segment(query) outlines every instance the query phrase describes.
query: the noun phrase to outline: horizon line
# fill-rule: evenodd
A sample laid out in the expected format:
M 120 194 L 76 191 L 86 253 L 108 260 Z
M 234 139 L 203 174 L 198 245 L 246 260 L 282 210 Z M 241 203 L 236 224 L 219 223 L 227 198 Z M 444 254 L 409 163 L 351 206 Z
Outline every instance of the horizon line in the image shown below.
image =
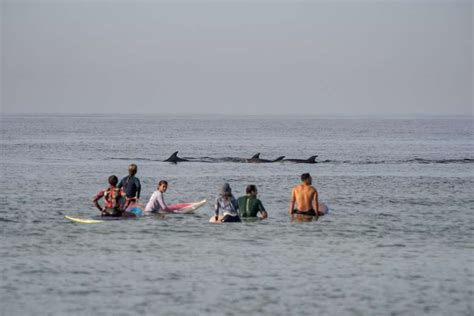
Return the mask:
M 379 117 L 404 118 L 408 117 L 423 118 L 449 117 L 454 118 L 474 118 L 474 113 L 465 114 L 443 113 L 322 113 L 318 114 L 308 113 L 297 113 L 289 114 L 277 113 L 279 114 L 259 113 L 248 114 L 242 113 L 175 113 L 167 112 L 163 113 L 151 112 L 129 113 L 121 112 L 50 112 L 10 112 L 0 111 L 0 115 L 13 116 L 39 116 L 43 115 L 62 116 L 105 116 L 109 115 L 120 116 L 146 116 L 150 115 L 155 116 L 175 116 L 179 117 L 190 116 L 202 117 L 209 116 L 225 116 L 248 117 L 331 117 L 351 118 L 374 117 Z

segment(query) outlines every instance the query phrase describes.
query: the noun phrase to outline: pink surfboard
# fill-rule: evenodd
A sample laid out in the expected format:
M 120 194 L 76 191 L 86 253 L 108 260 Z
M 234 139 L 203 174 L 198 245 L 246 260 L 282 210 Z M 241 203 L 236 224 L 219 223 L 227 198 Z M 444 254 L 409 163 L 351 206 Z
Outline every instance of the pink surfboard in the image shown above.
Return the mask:
M 176 204 L 168 205 L 168 209 L 170 210 L 170 213 L 174 213 L 185 214 L 193 213 L 199 208 L 203 206 L 207 201 L 208 200 L 203 200 L 201 201 L 192 203 L 188 203 Z

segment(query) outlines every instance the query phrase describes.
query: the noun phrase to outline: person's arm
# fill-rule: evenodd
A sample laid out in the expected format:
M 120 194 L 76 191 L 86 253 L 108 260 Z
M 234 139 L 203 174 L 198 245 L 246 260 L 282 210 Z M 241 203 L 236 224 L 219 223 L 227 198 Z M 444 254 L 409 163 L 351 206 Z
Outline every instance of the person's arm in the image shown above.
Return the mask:
M 215 219 L 217 222 L 219 215 L 219 203 L 218 198 L 215 203 Z
M 295 190 L 293 188 L 291 195 L 289 207 L 288 211 L 289 215 L 292 215 L 294 209 L 296 196 L 295 194 Z
M 314 198 L 313 200 L 314 206 L 313 206 L 315 210 L 317 215 L 320 215 L 319 209 L 318 194 L 317 190 L 315 188 Z
M 140 197 L 141 189 L 141 184 L 138 178 L 135 178 L 136 180 L 137 191 L 136 196 L 137 202 Z
M 104 196 L 104 192 L 102 189 L 101 191 L 97 193 L 93 200 L 94 205 L 102 212 L 105 210 L 100 206 L 101 205 L 97 202 Z
M 123 187 L 123 182 L 124 178 L 122 178 L 119 182 L 117 186 L 118 189 L 119 187 L 119 189 Z
M 167 211 L 168 209 L 168 208 L 164 200 L 164 198 L 163 193 L 162 193 L 158 195 L 157 200 L 158 203 L 160 208 L 162 209 L 160 210 Z
M 126 210 L 129 206 L 131 203 L 131 202 L 127 197 L 126 193 L 122 190 L 121 189 L 119 193 L 120 195 L 120 203 L 119 201 L 120 209 L 122 210 Z
M 263 205 L 259 199 L 259 211 L 261 214 L 261 219 L 266 219 L 268 216 L 268 214 L 264 208 Z

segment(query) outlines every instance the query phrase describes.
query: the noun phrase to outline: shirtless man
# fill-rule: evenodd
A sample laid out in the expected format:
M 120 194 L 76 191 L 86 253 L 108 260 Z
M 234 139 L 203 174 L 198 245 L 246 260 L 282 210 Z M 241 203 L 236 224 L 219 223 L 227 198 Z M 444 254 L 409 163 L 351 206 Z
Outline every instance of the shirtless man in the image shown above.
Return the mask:
M 305 173 L 301 175 L 301 179 L 302 183 L 294 187 L 291 194 L 290 204 L 288 209 L 289 215 L 293 217 L 294 213 L 295 214 L 318 217 L 324 215 L 324 212 L 320 212 L 319 208 L 318 197 L 318 193 L 316 189 L 312 186 L 312 178 L 309 173 Z M 295 210 L 295 202 L 297 207 Z

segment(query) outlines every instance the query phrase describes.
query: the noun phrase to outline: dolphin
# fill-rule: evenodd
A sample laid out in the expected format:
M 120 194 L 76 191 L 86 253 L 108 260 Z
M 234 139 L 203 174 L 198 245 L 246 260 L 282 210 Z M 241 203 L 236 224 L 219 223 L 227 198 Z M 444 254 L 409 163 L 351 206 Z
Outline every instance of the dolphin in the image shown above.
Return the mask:
M 164 162 L 170 162 L 175 163 L 180 162 L 189 161 L 189 160 L 181 158 L 177 156 L 178 152 L 179 151 L 174 152 L 168 159 L 164 160 Z
M 251 163 L 269 163 L 281 161 L 285 158 L 285 156 L 281 156 L 277 158 L 274 160 L 261 159 L 260 157 L 260 153 L 257 153 L 249 159 L 246 159 L 246 162 Z
M 312 156 L 307 159 L 286 159 L 282 160 L 285 161 L 297 163 L 305 163 L 312 164 L 317 163 L 316 161 L 316 157 L 318 157 L 318 155 L 313 155 L 315 156 Z

